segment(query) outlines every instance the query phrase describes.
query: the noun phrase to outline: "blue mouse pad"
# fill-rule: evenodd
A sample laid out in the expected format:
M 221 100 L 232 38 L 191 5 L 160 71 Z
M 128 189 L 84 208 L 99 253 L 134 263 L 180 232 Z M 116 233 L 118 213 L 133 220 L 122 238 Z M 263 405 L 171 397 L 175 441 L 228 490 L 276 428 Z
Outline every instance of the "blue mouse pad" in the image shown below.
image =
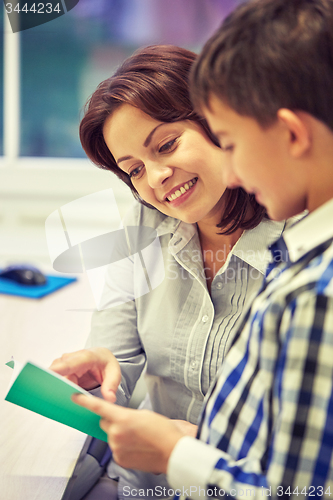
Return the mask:
M 38 299 L 50 294 L 63 287 L 77 280 L 76 278 L 67 278 L 67 277 L 47 275 L 47 283 L 43 285 L 39 285 L 35 286 L 19 284 L 7 279 L 0 278 L 0 293 L 5 294 L 25 297 L 34 299 Z

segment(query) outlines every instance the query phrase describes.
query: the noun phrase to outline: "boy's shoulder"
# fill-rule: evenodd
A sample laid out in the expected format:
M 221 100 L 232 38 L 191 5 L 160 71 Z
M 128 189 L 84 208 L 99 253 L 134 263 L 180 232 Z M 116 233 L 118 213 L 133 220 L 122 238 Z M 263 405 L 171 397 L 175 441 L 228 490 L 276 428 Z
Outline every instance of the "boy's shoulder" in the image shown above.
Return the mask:
M 303 219 L 308 215 L 308 211 L 306 210 L 298 214 L 287 219 L 286 218 L 284 231 L 286 231 L 292 227 Z
M 289 227 L 282 237 L 288 253 L 288 261 L 274 267 L 268 277 L 268 287 L 273 299 L 280 303 L 281 307 L 298 299 L 301 295 L 314 298 L 320 295 L 333 299 L 333 226 L 331 222 L 333 218 L 333 199 L 313 212 L 302 217 L 295 221 L 289 221 Z
M 294 221 L 284 233 L 284 240 L 287 247 L 291 262 L 296 262 L 310 253 L 320 253 L 323 244 L 333 239 L 333 226 L 332 222 L 333 218 L 333 198 L 311 213 L 305 214 L 301 214 L 298 221 Z

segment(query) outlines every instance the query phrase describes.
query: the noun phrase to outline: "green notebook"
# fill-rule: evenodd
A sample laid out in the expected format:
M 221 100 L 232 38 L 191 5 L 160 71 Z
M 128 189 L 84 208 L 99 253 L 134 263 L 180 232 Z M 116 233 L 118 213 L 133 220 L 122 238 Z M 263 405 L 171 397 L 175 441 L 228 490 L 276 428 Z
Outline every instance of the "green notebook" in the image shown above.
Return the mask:
M 80 393 L 90 395 L 88 392 L 54 372 L 40 367 L 33 363 L 27 362 L 23 366 L 14 361 L 10 361 L 7 365 L 14 368 L 12 383 L 6 396 L 5 400 L 30 410 L 41 415 L 74 428 L 82 432 L 107 442 L 107 435 L 99 426 L 100 417 L 88 410 L 77 405 L 71 400 L 71 396 L 76 393 Z

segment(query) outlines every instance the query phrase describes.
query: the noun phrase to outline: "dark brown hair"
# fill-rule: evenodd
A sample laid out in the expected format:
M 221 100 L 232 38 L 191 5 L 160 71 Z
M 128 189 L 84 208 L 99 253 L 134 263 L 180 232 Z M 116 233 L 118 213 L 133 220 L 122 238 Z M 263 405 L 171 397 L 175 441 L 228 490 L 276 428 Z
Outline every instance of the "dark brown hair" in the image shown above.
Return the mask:
M 199 57 L 193 66 L 190 79 L 191 94 L 196 110 L 204 106 L 209 107 L 209 98 L 213 93 L 238 113 L 255 118 L 261 126 L 266 127 L 273 123 L 280 108 L 305 111 L 320 120 L 333 129 L 333 0 L 253 0 L 239 6 L 224 20 L 221 26 L 205 45 Z
M 192 52 L 179 47 L 161 45 L 147 47 L 135 53 L 124 62 L 114 75 L 101 83 L 86 104 L 85 113 L 80 125 L 80 137 L 83 148 L 92 162 L 101 168 L 110 170 L 128 185 L 137 199 L 146 206 L 152 207 L 142 200 L 132 184 L 128 174 L 119 168 L 103 137 L 103 127 L 106 120 L 118 107 L 125 103 L 138 108 L 154 119 L 164 122 L 173 122 L 185 120 L 192 120 L 200 124 L 203 129 L 214 144 L 219 145 L 210 130 L 206 121 L 194 111 L 189 94 L 188 80 L 191 67 L 197 56 Z M 226 210 L 222 217 L 218 227 L 225 230 L 224 234 L 230 234 L 239 228 L 250 229 L 256 226 L 261 221 L 265 214 L 265 209 L 258 205 L 253 195 L 248 194 L 241 188 L 233 190 L 226 189 Z

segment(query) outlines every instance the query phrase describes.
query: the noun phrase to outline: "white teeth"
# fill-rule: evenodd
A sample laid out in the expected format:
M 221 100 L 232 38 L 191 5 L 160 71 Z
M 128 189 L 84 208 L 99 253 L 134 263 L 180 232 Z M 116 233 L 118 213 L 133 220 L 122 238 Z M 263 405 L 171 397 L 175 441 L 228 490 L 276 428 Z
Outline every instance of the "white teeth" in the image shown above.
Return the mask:
M 181 187 L 177 190 L 171 195 L 167 198 L 168 201 L 172 201 L 176 199 L 183 194 L 193 186 L 197 181 L 197 179 L 193 179 L 193 181 L 190 181 L 183 186 Z

